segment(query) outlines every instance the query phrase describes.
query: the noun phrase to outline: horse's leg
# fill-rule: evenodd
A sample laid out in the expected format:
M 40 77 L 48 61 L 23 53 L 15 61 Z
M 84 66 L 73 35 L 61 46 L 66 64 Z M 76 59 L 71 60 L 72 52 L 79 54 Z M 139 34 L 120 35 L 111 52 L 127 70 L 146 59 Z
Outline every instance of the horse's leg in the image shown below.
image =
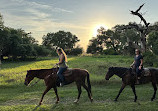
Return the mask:
M 56 105 L 59 101 L 59 97 L 57 91 L 57 87 L 54 87 L 54 89 L 56 96 L 57 100 L 56 101 Z
M 135 87 L 134 83 L 133 85 L 132 83 L 131 87 L 135 96 L 134 102 L 136 102 L 137 98 Z
M 85 84 L 84 82 L 82 85 L 86 90 L 88 94 L 88 96 L 91 102 L 93 101 L 93 97 L 92 99 L 91 94 L 88 88 Z
M 44 96 L 51 88 L 52 87 L 48 87 L 48 85 L 44 92 L 40 101 L 39 105 L 43 104 L 42 103 L 42 99 L 43 101 Z
M 157 89 L 156 82 L 152 82 L 152 85 L 154 89 L 154 93 L 152 98 L 151 99 L 152 102 L 155 98 Z
M 80 96 L 82 92 L 81 88 L 81 84 L 80 83 L 76 83 L 78 91 L 78 96 L 76 100 L 73 102 L 76 103 L 79 101 Z
M 114 101 L 117 101 L 118 98 L 125 87 L 126 86 L 123 82 L 120 90 L 117 96 Z

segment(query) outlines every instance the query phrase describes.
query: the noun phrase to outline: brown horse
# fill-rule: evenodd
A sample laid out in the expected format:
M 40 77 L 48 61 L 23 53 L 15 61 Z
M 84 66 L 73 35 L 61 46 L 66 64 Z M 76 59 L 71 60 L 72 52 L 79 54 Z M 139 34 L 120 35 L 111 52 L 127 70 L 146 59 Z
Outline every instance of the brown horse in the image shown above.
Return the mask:
M 57 80 L 58 78 L 57 73 L 58 69 L 57 68 L 53 68 L 51 69 L 47 69 L 31 70 L 27 71 L 27 73 L 24 84 L 27 86 L 32 80 L 36 77 L 40 79 L 44 79 L 46 87 L 46 88 L 39 103 L 40 106 L 41 104 L 45 94 L 52 88 L 54 89 L 56 96 L 57 100 L 56 101 L 57 104 L 59 101 L 59 97 L 57 91 Z M 89 75 L 88 71 L 81 69 L 71 69 L 71 74 L 66 75 L 66 72 L 70 72 L 70 71 L 68 68 L 67 71 L 64 73 L 65 77 L 65 81 L 69 84 L 73 82 L 76 82 L 77 87 L 78 91 L 78 96 L 76 100 L 73 102 L 77 103 L 79 100 L 82 90 L 81 91 L 81 86 L 83 86 L 86 90 L 88 94 L 88 96 L 91 102 L 93 101 L 91 90 L 91 87 Z M 85 80 L 87 76 L 87 81 L 88 87 L 86 86 L 85 81 Z
M 125 87 L 125 86 L 130 85 L 132 89 L 135 96 L 134 102 L 136 102 L 137 98 L 135 87 L 136 78 L 135 74 L 131 68 L 115 67 L 110 67 L 108 70 L 108 71 L 105 77 L 106 80 L 109 80 L 114 74 L 120 77 L 121 79 L 122 77 L 122 86 L 118 94 L 115 99 L 116 102 L 118 98 Z M 154 93 L 151 99 L 152 102 L 155 99 L 157 88 L 156 84 L 158 84 L 158 69 L 154 68 L 148 68 L 149 75 L 145 76 L 144 76 L 146 72 L 147 71 L 143 70 L 141 75 L 142 75 L 140 80 L 141 84 L 145 84 L 146 83 L 152 82 L 152 85 L 154 89 Z

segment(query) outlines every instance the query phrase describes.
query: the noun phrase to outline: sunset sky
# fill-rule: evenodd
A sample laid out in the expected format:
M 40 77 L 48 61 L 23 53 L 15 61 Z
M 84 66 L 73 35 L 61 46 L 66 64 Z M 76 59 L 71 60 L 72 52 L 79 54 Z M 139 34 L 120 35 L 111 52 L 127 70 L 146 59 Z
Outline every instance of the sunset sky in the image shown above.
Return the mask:
M 43 34 L 44 36 L 49 32 L 56 32 L 60 30 L 69 31 L 76 35 L 80 39 L 79 46 L 86 48 L 91 38 L 96 35 L 96 31 L 100 26 L 104 26 L 106 28 L 110 28 L 118 24 L 128 24 L 128 22 L 135 22 L 140 23 L 140 19 L 136 16 L 130 14 L 129 10 L 136 10 L 141 4 L 146 3 L 141 10 L 142 13 L 145 13 L 144 17 L 148 22 L 153 23 L 158 21 L 158 17 L 157 13 L 158 7 L 158 0 L 0 0 L 0 12 L 3 16 L 4 21 L 5 25 L 16 29 L 21 28 L 27 32 L 32 32 L 32 36 L 41 43 Z

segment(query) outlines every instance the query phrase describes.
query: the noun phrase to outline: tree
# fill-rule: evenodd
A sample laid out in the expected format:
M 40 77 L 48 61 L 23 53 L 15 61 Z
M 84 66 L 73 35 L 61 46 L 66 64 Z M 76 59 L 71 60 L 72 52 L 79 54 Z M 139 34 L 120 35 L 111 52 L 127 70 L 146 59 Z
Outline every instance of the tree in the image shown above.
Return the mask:
M 93 37 L 91 40 L 88 41 L 90 42 L 86 52 L 89 53 L 93 54 L 97 53 L 101 53 L 103 50 L 103 48 L 100 43 L 98 39 L 98 38 Z
M 1 57 L 6 56 L 14 58 L 12 59 L 17 59 L 15 58 L 19 57 L 23 59 L 28 58 L 26 57 L 32 56 L 36 57 L 37 55 L 36 51 L 33 46 L 33 45 L 37 45 L 37 41 L 32 37 L 31 37 L 30 33 L 26 33 L 24 30 L 11 28 L 5 27 L 4 26 L 3 30 L 0 30 L 0 44 L 1 42 L 0 46 L 2 54 Z
M 1 35 L 4 27 L 3 23 L 3 19 L 1 13 L 0 14 L 0 33 Z M 0 35 L 0 66 L 1 64 L 1 59 L 2 51 L 3 43 L 2 45 L 3 40 L 2 42 L 1 37 Z
M 90 43 L 87 50 L 87 53 L 93 53 L 91 54 L 98 53 L 102 53 L 103 49 L 110 49 L 116 52 L 120 49 L 119 44 L 120 46 L 120 36 L 118 32 L 111 30 L 104 30 L 106 29 L 102 27 L 101 26 L 99 30 L 98 28 L 98 34 L 96 38 L 95 37 L 90 40 Z
M 83 48 L 78 45 L 79 46 L 72 48 L 74 49 L 69 50 L 65 50 L 66 54 L 69 55 L 75 55 L 75 56 L 79 55 L 83 53 Z
M 158 55 L 158 31 L 154 31 L 150 33 L 149 32 L 148 40 L 147 38 L 149 48 L 151 49 L 149 50 L 153 50 L 151 51 L 157 55 Z
M 134 15 L 138 16 L 141 20 L 142 22 L 143 20 L 144 26 L 142 27 L 137 26 L 139 25 L 132 25 L 128 28 L 132 28 L 132 27 L 137 29 L 140 33 L 141 41 L 141 48 L 143 52 L 146 52 L 147 49 L 146 44 L 146 37 L 148 32 L 148 28 L 150 23 L 147 22 L 143 16 L 143 14 L 139 12 L 144 5 L 145 4 L 141 5 L 136 11 L 130 11 L 132 15 Z
M 76 35 L 74 35 L 70 32 L 59 31 L 55 33 L 47 33 L 47 35 L 43 36 L 43 40 L 42 44 L 47 47 L 50 48 L 55 48 L 59 47 L 65 49 L 73 49 L 76 43 L 80 41 Z
M 3 19 L 3 18 L 1 14 L 0 15 L 0 29 L 1 31 L 4 27 L 3 22 L 4 24 Z
M 51 50 L 47 49 L 45 46 L 39 45 L 33 45 L 35 50 L 37 54 L 37 56 L 48 56 L 50 54 Z
M 119 38 L 120 42 L 119 43 L 119 50 L 120 50 L 122 54 L 127 54 L 127 53 L 132 55 L 133 54 L 134 54 L 135 47 L 136 48 L 140 49 L 138 48 L 140 48 L 140 44 L 139 44 L 141 40 L 139 33 L 135 28 L 128 28 L 130 24 L 137 24 L 135 23 L 130 23 L 127 25 L 117 25 L 114 27 L 112 28 L 116 31 L 114 32 L 117 32 L 120 37 Z

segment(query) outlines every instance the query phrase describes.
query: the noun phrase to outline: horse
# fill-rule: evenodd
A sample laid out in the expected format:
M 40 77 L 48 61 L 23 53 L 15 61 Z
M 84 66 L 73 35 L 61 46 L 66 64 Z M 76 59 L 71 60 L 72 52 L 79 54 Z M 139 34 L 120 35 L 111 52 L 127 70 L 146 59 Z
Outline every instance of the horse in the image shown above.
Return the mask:
M 134 94 L 135 98 L 134 97 L 134 102 L 138 101 L 137 100 L 137 97 L 135 87 L 136 83 L 135 85 L 136 81 L 136 75 L 133 70 L 132 68 L 115 67 L 109 67 L 108 71 L 105 77 L 106 80 L 109 80 L 114 74 L 121 78 L 122 78 L 122 85 L 117 96 L 116 97 L 114 101 L 118 101 L 117 100 L 124 88 L 128 85 L 130 85 Z M 155 99 L 157 88 L 156 84 L 158 84 L 158 69 L 156 68 L 148 68 L 149 75 L 145 76 L 144 76 L 146 72 L 146 70 L 142 70 L 141 75 L 141 80 L 140 78 L 141 84 L 143 84 L 147 83 L 152 82 L 152 85 L 154 89 L 154 93 L 151 99 L 152 102 Z
M 39 103 L 39 105 L 41 105 L 45 94 L 52 88 L 53 88 L 56 95 L 56 99 L 57 98 L 55 103 L 58 103 L 59 102 L 59 98 L 57 90 L 57 84 L 58 78 L 57 74 L 58 68 L 54 68 L 50 69 L 44 69 L 32 70 L 28 70 L 26 76 L 24 84 L 27 86 L 29 85 L 29 84 L 35 77 L 40 79 L 44 79 L 46 87 L 46 88 L 42 95 L 41 99 Z M 75 82 L 76 82 L 77 87 L 78 91 L 78 96 L 76 100 L 75 99 L 74 103 L 77 103 L 79 100 L 82 90 L 81 91 L 81 86 L 83 86 L 86 90 L 88 94 L 88 96 L 91 102 L 93 101 L 91 89 L 91 86 L 89 74 L 87 70 L 81 69 L 77 69 L 77 68 L 75 69 L 70 69 L 72 70 L 68 69 L 62 74 L 64 74 L 66 83 L 69 84 Z M 85 83 L 86 77 L 87 79 L 88 88 L 87 85 Z M 65 75 L 70 72 L 71 72 L 71 74 Z

